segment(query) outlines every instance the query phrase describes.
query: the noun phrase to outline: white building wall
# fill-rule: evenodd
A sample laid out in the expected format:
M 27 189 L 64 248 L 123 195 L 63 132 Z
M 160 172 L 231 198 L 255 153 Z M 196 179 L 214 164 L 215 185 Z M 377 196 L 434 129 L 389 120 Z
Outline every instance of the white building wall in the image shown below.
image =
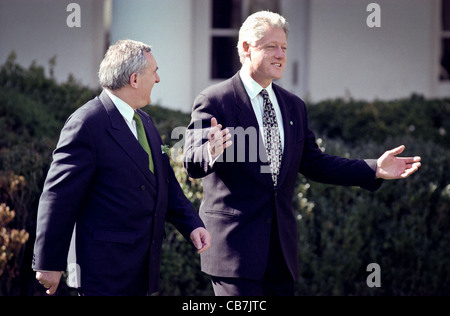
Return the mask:
M 212 19 L 211 15 L 212 9 L 212 5 L 210 0 L 193 0 L 193 30 L 194 34 L 193 39 L 194 43 L 193 50 L 193 61 L 191 94 L 193 98 L 192 99 L 190 105 L 187 110 L 191 112 L 194 99 L 200 92 L 208 86 L 214 83 L 210 78 L 211 70 L 211 23 Z
M 366 24 L 366 19 L 370 12 L 366 12 L 367 5 L 373 1 L 351 0 L 311 0 L 309 62 L 310 69 L 308 86 L 310 101 L 317 101 L 329 98 L 348 96 L 358 99 L 390 99 L 410 96 L 413 92 L 429 96 L 430 86 L 433 79 L 432 69 L 433 59 L 431 47 L 433 46 L 433 8 L 430 1 L 418 0 L 382 0 L 374 1 L 381 6 L 381 28 L 369 28 Z
M 279 80 L 279 84 L 286 89 L 296 94 L 300 97 L 303 98 L 307 97 L 309 72 L 308 57 L 309 23 L 309 14 L 310 10 L 309 5 L 309 0 L 281 0 L 281 14 L 285 17 L 289 24 L 290 31 L 288 37 L 287 65 L 282 79 Z
M 439 83 L 436 78 L 439 59 L 439 39 L 440 0 L 375 0 L 381 7 L 381 28 L 369 28 L 366 24 L 368 0 L 280 0 L 282 13 L 292 26 L 289 38 L 288 63 L 284 77 L 279 83 L 305 100 L 314 102 L 329 98 L 350 96 L 356 99 L 390 99 L 408 96 L 414 92 L 430 97 L 449 96 L 448 83 Z M 207 86 L 215 82 L 210 79 L 211 0 L 112 0 L 111 42 L 126 38 L 140 40 L 152 45 L 154 54 L 160 68 L 161 81 L 152 92 L 154 103 L 170 108 L 189 112 L 196 95 Z M 0 64 L 4 63 L 10 52 L 15 49 L 20 64 L 27 68 L 33 60 L 39 65 L 48 67 L 48 60 L 56 55 L 55 78 L 60 82 L 65 81 L 70 73 L 83 84 L 98 88 L 97 71 L 105 51 L 104 0 L 0 0 Z M 69 28 L 65 22 L 69 13 L 65 10 L 70 2 L 78 3 L 81 8 L 81 28 Z
M 280 6 L 281 14 L 286 18 L 290 26 L 290 31 L 288 39 L 288 57 L 287 66 L 283 78 L 277 81 L 278 84 L 302 97 L 306 94 L 307 90 L 308 76 L 308 62 L 307 55 L 309 22 L 309 0 L 280 0 Z M 222 80 L 210 79 L 211 69 L 211 41 L 212 35 L 211 31 L 212 9 L 211 0 L 193 0 L 194 27 L 194 51 L 193 55 L 194 59 L 193 78 L 193 93 L 194 97 L 205 88 Z M 236 49 L 235 54 L 238 54 Z
M 144 1 L 114 0 L 111 34 L 111 43 L 121 39 L 132 39 L 142 41 L 152 46 L 152 52 L 158 64 L 161 82 L 152 89 L 152 102 L 165 107 L 185 111 L 190 111 L 193 101 L 192 88 L 192 75 L 196 73 L 192 66 L 194 49 L 192 32 L 193 26 L 193 16 L 191 0 L 154 0 Z
M 48 69 L 49 61 L 56 54 L 56 66 L 54 70 L 55 79 L 60 82 L 66 81 L 69 74 L 73 74 L 75 78 L 83 84 L 93 87 L 98 87 L 97 71 L 104 53 L 103 1 L 76 0 L 80 7 L 81 27 L 68 28 L 66 21 L 68 16 L 71 12 L 66 11 L 68 4 L 75 1 L 54 0 L 0 0 L 0 64 L 4 63 L 8 55 L 14 50 L 17 55 L 17 62 L 27 69 L 33 61 Z

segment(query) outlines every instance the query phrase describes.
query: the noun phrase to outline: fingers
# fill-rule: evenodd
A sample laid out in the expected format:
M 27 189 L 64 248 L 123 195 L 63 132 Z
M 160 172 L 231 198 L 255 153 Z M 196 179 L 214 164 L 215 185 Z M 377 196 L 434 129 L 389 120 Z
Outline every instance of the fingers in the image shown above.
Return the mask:
M 217 122 L 216 118 L 213 117 L 211 120 L 211 128 L 208 134 L 209 146 L 211 155 L 214 157 L 222 154 L 224 150 L 232 144 L 230 131 L 226 128 L 227 129 L 222 130 L 222 125 Z
M 194 234 L 191 236 L 191 240 L 196 249 L 200 249 L 202 248 L 202 244 L 201 239 L 198 234 Z
M 398 147 L 387 151 L 377 160 L 377 166 L 376 175 L 378 178 L 389 179 L 399 179 L 408 177 L 419 169 L 421 165 L 421 157 L 417 156 L 411 157 L 395 157 L 404 151 L 405 147 L 406 146 L 402 145 Z
M 226 130 L 216 132 L 215 134 L 212 134 L 209 140 L 209 145 L 210 151 L 212 156 L 216 156 L 222 154 L 224 150 L 232 144 L 230 140 L 231 136 L 228 129 L 224 129 Z
M 199 254 L 207 250 L 210 246 L 210 236 L 209 234 L 205 229 L 206 233 L 200 237 L 201 242 L 198 244 L 201 246 L 197 247 L 197 253 L 199 253 Z
M 421 163 L 419 162 L 415 162 L 417 163 L 414 163 L 406 166 L 409 168 L 406 168 L 404 172 L 399 176 L 402 178 L 406 178 L 408 177 L 417 171 L 421 165 Z
M 205 229 L 206 228 L 200 227 L 196 229 L 191 233 L 191 238 L 192 242 L 196 248 L 197 249 L 197 253 L 201 253 L 208 249 L 210 246 L 210 242 L 211 238 L 209 232 Z
M 215 139 L 219 138 L 219 134 L 222 128 L 222 125 L 217 122 L 216 118 L 213 117 L 211 120 L 211 127 L 208 135 L 208 139 L 211 141 L 213 141 Z
M 212 128 L 218 125 L 217 119 L 214 117 L 212 118 L 211 119 L 211 126 Z
M 58 287 L 60 278 L 61 278 L 62 272 L 56 271 L 43 272 L 37 271 L 36 274 L 36 278 L 41 285 L 46 289 L 46 294 L 51 295 L 55 294 Z
M 48 295 L 52 295 L 55 294 L 56 291 L 58 287 L 58 284 L 50 286 L 50 288 L 48 288 L 46 292 Z
M 222 143 L 224 143 L 229 139 L 231 138 L 231 134 L 229 133 L 229 129 L 226 129 L 222 130 L 218 129 L 218 130 L 211 130 L 210 134 L 209 139 L 210 142 L 219 143 L 222 141 Z M 218 127 L 214 128 L 216 129 Z
M 396 160 L 402 161 L 408 165 L 409 165 L 420 162 L 421 161 L 421 157 L 419 156 L 416 156 L 412 157 L 395 157 Z M 388 151 L 387 150 L 385 154 L 395 156 L 403 152 L 406 146 L 402 145 L 398 147 Z M 419 165 L 416 167 L 420 167 L 420 163 Z
M 208 137 L 210 140 L 219 138 L 218 137 L 218 134 L 221 130 L 222 129 L 222 125 L 220 124 L 218 124 L 217 119 L 213 117 L 211 120 L 211 128 Z
M 402 145 L 398 147 L 391 150 L 386 151 L 387 154 L 395 156 L 402 153 L 404 151 L 405 147 L 406 146 Z M 399 159 L 405 160 L 406 163 L 412 163 L 421 161 L 421 157 L 419 156 L 415 156 L 413 157 L 399 157 Z
M 414 173 L 419 169 L 421 165 L 420 160 L 421 162 L 421 157 L 419 156 L 415 156 L 413 157 L 396 157 L 399 161 L 403 161 L 405 164 L 405 169 L 401 175 L 400 174 L 400 178 L 404 178 L 403 179 L 408 177 Z M 403 152 L 406 146 L 402 145 L 400 146 L 389 151 L 388 150 L 389 154 L 394 156 L 399 154 Z
M 199 248 L 197 248 L 197 253 L 200 254 L 207 250 L 210 246 L 211 245 L 204 243 L 206 244 L 201 244 L 203 245 Z
M 415 156 L 413 157 L 397 157 L 397 159 L 402 160 L 407 164 L 411 164 L 422 161 L 420 156 Z
M 394 156 L 399 154 L 403 152 L 405 148 L 405 147 L 406 146 L 402 145 L 398 147 L 393 149 L 386 152 L 387 153 Z

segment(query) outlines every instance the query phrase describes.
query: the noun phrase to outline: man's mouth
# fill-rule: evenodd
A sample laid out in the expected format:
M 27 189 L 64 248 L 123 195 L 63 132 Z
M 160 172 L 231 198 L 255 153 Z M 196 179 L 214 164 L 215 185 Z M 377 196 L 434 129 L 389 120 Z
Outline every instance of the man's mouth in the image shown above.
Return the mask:
M 281 63 L 274 63 L 271 65 L 273 65 L 280 68 L 282 67 Z

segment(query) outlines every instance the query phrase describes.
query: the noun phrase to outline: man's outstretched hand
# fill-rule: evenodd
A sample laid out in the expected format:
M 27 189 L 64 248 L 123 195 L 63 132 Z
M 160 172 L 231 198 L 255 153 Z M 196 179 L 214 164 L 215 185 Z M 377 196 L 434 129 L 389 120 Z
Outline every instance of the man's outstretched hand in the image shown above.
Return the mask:
M 421 157 L 417 156 L 413 157 L 395 157 L 404 151 L 405 147 L 406 146 L 402 145 L 398 147 L 391 150 L 386 151 L 377 161 L 376 177 L 388 180 L 391 179 L 401 179 L 406 178 L 418 170 L 421 165 Z

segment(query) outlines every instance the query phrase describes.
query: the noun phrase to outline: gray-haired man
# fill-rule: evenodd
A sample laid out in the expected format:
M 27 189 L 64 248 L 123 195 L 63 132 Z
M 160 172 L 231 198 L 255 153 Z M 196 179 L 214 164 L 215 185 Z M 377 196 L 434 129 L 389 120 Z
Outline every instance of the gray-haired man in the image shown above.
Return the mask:
M 62 272 L 66 269 L 67 257 L 73 229 L 76 222 L 76 254 L 80 283 L 79 291 L 81 295 L 145 295 L 158 289 L 161 252 L 165 220 L 172 222 L 185 238 L 192 241 L 200 253 L 206 250 L 210 243 L 210 237 L 196 211 L 184 195 L 169 163 L 169 158 L 161 151 L 162 141 L 150 117 L 140 109 L 151 102 L 151 92 L 154 85 L 160 81 L 157 64 L 149 46 L 140 42 L 125 40 L 111 46 L 101 64 L 99 74 L 100 83 L 104 89 L 100 96 L 88 102 L 71 115 L 62 130 L 39 204 L 36 240 L 32 267 L 37 271 L 36 278 L 47 290 L 48 295 L 56 292 Z

